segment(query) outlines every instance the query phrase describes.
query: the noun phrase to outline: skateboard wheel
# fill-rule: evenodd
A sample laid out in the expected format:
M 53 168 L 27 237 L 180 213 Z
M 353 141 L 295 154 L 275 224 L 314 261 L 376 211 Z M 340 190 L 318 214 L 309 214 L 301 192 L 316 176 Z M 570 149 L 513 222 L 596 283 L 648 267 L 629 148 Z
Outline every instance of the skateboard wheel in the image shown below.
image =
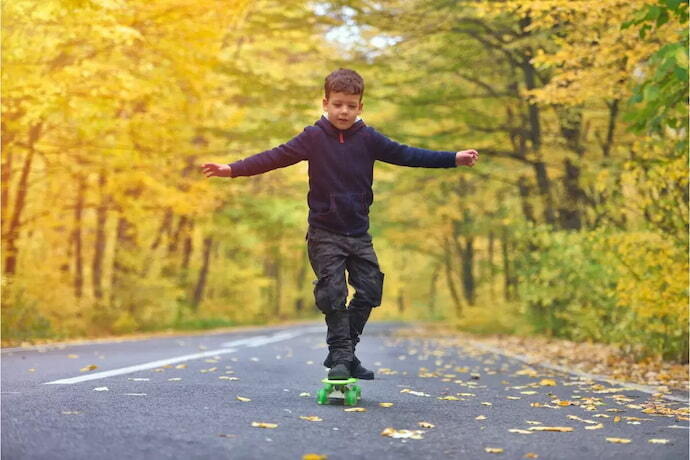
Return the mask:
M 348 406 L 352 406 L 356 405 L 358 398 L 357 392 L 355 390 L 351 389 L 346 391 L 345 395 L 344 404 Z
M 328 397 L 329 393 L 325 388 L 321 388 L 317 393 L 317 403 L 321 405 L 328 404 Z

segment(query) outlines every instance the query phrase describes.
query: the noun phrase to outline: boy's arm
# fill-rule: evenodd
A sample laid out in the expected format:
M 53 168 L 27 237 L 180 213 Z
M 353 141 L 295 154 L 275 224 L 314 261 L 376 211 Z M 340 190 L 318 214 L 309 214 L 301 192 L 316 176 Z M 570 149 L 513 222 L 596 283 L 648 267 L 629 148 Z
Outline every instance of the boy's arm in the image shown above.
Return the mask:
M 478 154 L 475 150 L 470 150 L 458 152 L 446 151 L 436 151 L 413 147 L 398 143 L 371 129 L 376 157 L 377 160 L 402 166 L 436 168 L 449 168 L 462 165 L 473 166 L 478 158 Z
M 228 177 L 249 176 L 261 174 L 271 170 L 286 167 L 297 163 L 308 158 L 308 132 L 306 130 L 286 143 L 269 150 L 262 152 L 232 163 L 228 165 L 222 165 L 211 163 L 207 163 L 201 166 L 207 177 L 217 176 L 222 177 Z

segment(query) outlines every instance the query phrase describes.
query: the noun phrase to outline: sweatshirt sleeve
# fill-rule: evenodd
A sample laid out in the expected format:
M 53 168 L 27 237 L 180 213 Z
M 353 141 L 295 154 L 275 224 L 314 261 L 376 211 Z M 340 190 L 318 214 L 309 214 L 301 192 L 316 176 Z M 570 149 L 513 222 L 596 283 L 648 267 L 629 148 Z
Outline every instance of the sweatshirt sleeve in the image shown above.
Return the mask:
M 446 151 L 436 151 L 413 147 L 398 143 L 386 137 L 372 128 L 371 132 L 374 151 L 375 159 L 389 163 L 404 166 L 434 168 L 447 168 L 456 167 L 456 152 Z
M 271 170 L 290 166 L 308 158 L 309 144 L 309 128 L 305 128 L 304 131 L 289 141 L 274 148 L 248 157 L 230 164 L 232 177 L 245 176 L 251 176 L 261 174 Z

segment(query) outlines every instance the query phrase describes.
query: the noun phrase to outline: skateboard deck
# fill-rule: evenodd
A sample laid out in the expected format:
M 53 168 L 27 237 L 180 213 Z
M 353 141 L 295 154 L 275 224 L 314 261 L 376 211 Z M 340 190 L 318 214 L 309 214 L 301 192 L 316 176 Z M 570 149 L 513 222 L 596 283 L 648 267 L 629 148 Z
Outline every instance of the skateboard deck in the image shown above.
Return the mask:
M 357 385 L 355 385 L 358 379 L 354 378 L 350 378 L 346 380 L 337 380 L 325 378 L 321 382 L 325 385 L 317 392 L 317 403 L 321 405 L 329 403 L 331 399 L 342 399 L 344 404 L 348 406 L 353 406 L 357 404 L 357 401 L 361 399 L 361 388 Z

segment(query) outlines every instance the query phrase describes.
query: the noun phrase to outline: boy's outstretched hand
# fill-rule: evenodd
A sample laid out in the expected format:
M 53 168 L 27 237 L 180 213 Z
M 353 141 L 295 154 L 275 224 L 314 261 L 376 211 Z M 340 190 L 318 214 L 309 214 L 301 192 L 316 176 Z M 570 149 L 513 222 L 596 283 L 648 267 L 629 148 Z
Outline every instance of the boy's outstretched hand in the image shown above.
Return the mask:
M 231 167 L 226 164 L 206 163 L 201 166 L 202 170 L 206 177 L 231 177 Z
M 456 153 L 456 166 L 473 166 L 478 161 L 479 155 L 476 150 L 466 150 L 464 151 L 460 151 Z

